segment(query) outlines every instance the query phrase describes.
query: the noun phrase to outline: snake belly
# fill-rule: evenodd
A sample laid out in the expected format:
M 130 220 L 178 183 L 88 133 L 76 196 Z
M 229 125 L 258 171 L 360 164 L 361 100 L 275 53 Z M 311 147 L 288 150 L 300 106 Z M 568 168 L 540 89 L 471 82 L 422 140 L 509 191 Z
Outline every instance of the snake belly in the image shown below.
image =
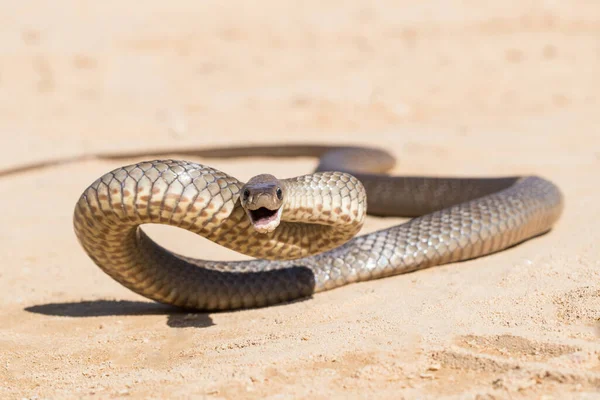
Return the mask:
M 116 169 L 102 176 L 84 191 L 74 209 L 74 227 L 78 240 L 88 255 L 104 272 L 129 289 L 152 300 L 184 308 L 211 311 L 267 306 L 307 296 L 355 282 L 381 278 L 434 266 L 478 257 L 502 250 L 548 231 L 560 217 L 563 207 L 563 195 L 552 182 L 536 176 L 500 178 L 449 178 L 388 176 L 375 173 L 390 166 L 389 155 L 379 149 L 349 148 L 319 149 L 320 164 L 315 174 L 284 180 L 294 195 L 288 219 L 269 236 L 254 232 L 239 202 L 240 189 L 244 183 L 220 171 L 194 162 L 174 160 L 159 160 L 137 163 Z M 169 251 L 151 240 L 139 226 L 146 223 L 166 224 L 189 230 L 231 249 L 258 258 L 246 261 L 212 261 L 189 258 Z M 353 238 L 362 225 L 365 211 L 378 215 L 417 216 L 406 223 Z

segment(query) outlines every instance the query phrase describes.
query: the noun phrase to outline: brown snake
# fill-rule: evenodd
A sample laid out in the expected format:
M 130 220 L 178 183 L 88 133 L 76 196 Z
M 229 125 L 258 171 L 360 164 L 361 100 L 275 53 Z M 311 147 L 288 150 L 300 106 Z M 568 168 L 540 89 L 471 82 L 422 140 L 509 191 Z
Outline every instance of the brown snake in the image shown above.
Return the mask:
M 317 156 L 320 161 L 316 174 L 277 181 L 274 177 L 260 177 L 246 190 L 243 182 L 212 168 L 191 162 L 171 160 L 143 162 L 119 168 L 102 176 L 84 191 L 75 207 L 74 226 L 79 241 L 92 260 L 109 275 L 134 292 L 159 302 L 200 310 L 221 310 L 265 306 L 296 299 L 354 282 L 380 278 L 434 266 L 473 258 L 499 251 L 550 230 L 562 213 L 563 196 L 555 184 L 538 177 L 468 178 L 394 177 L 381 174 L 394 165 L 394 160 L 388 153 L 375 149 L 356 147 L 301 146 L 278 147 L 274 146 L 192 151 L 187 153 L 201 156 L 226 157 L 274 154 L 278 156 Z M 233 262 L 198 260 L 172 253 L 153 242 L 138 226 L 145 223 L 160 223 L 184 228 L 236 251 L 259 258 L 255 260 Z M 405 223 L 350 239 L 362 226 L 366 209 L 365 192 L 370 214 L 417 217 Z M 280 208 L 267 210 L 254 189 L 267 190 Z M 270 224 L 280 216 L 276 227 Z

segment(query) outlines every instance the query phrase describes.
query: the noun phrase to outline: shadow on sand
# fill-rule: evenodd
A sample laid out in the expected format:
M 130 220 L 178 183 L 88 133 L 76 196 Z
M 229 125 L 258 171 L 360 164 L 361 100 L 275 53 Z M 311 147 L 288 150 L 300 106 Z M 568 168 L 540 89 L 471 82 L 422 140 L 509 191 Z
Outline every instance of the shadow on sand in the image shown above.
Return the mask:
M 167 325 L 176 328 L 184 328 L 188 327 L 205 328 L 214 325 L 213 321 L 207 313 L 191 313 L 185 310 L 161 304 L 149 302 L 136 301 L 96 300 L 91 301 L 85 301 L 65 303 L 51 303 L 38 305 L 27 307 L 24 310 L 32 313 L 53 316 L 72 317 L 77 318 L 94 317 L 117 316 L 163 315 L 167 315 Z

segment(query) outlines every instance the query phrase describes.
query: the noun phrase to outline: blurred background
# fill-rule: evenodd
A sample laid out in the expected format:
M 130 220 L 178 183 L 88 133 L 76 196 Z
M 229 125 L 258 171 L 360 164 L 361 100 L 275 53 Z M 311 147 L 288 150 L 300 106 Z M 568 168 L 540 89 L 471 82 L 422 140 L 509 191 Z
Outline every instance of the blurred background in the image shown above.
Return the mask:
M 396 153 L 433 152 L 440 157 L 449 157 L 449 145 L 478 152 L 492 141 L 498 142 L 497 152 L 511 152 L 506 140 L 518 139 L 524 145 L 542 140 L 549 130 L 592 132 L 585 125 L 597 111 L 600 63 L 600 7 L 596 0 L 503 2 L 499 1 L 350 1 L 260 2 L 181 1 L 172 3 L 150 0 L 143 3 L 115 1 L 3 2 L 0 9 L 0 145 L 12 153 L 0 159 L 0 167 L 36 160 L 104 151 L 215 144 L 313 141 L 384 144 L 391 139 Z M 477 154 L 470 154 L 470 161 L 477 162 Z

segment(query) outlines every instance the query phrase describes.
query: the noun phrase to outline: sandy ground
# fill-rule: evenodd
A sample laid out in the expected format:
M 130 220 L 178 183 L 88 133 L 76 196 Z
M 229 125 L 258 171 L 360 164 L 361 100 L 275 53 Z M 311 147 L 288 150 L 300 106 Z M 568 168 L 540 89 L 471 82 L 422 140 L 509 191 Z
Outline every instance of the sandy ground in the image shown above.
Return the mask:
M 395 173 L 474 176 L 536 173 L 557 182 L 566 195 L 566 210 L 553 232 L 490 257 L 341 288 L 292 304 L 232 313 L 188 314 L 146 301 L 108 278 L 84 253 L 74 237 L 71 221 L 73 207 L 82 190 L 99 176 L 125 162 L 90 160 L 1 176 L 0 253 L 0 398 L 444 398 L 593 398 L 600 389 L 600 201 L 600 94 L 600 4 L 596 0 L 512 2 L 382 1 L 376 5 L 360 1 L 248 2 L 146 1 L 142 3 L 71 1 L 59 3 L 39 1 L 3 2 L 0 6 L 0 170 L 35 162 L 98 152 L 230 144 L 306 142 L 377 144 L 386 147 L 400 159 Z M 272 172 L 284 177 L 309 172 L 315 160 L 210 160 L 210 164 L 244 180 L 259 172 Z M 152 226 L 148 230 L 161 244 L 185 254 L 215 259 L 240 259 L 237 255 L 187 232 Z M 365 232 L 391 225 L 399 220 L 369 218 Z

